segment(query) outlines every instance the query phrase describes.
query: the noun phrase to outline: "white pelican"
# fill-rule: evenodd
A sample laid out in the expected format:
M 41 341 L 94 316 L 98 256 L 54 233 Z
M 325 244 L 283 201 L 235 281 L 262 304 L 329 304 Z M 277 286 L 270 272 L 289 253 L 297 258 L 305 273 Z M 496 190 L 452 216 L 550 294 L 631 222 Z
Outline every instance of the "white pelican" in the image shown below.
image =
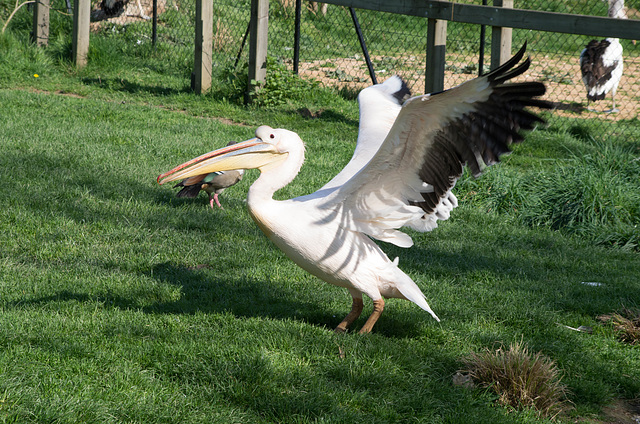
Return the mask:
M 177 197 L 196 198 L 200 191 L 204 191 L 208 194 L 210 207 L 214 209 L 214 202 L 219 208 L 223 208 L 219 200 L 219 195 L 226 189 L 236 184 L 242 180 L 245 169 L 235 170 L 221 171 L 198 175 L 185 179 L 173 187 L 183 187 L 177 194 Z M 230 142 L 227 146 L 235 144 L 235 142 Z
M 444 92 L 405 99 L 410 92 L 397 76 L 363 91 L 359 94 L 360 124 L 358 140 L 353 158 L 337 176 L 315 193 L 284 201 L 273 200 L 273 194 L 291 182 L 300 170 L 304 160 L 304 144 L 295 132 L 263 126 L 257 128 L 255 138 L 199 156 L 159 176 L 159 184 L 206 173 L 234 169 L 260 169 L 261 175 L 249 189 L 247 205 L 251 216 L 268 238 L 299 266 L 328 283 L 346 288 L 353 298 L 352 309 L 334 331 L 342 332 L 361 315 L 363 307 L 363 293 L 373 300 L 373 311 L 360 332 L 369 333 L 384 309 L 384 298 L 397 298 L 410 300 L 439 320 L 428 304 L 422 291 L 398 266 L 398 259 L 391 261 L 372 238 L 404 247 L 413 245 L 411 236 L 397 230 L 405 225 L 421 231 L 434 229 L 437 220 L 446 220 L 458 201 L 450 191 L 467 164 L 474 175 L 480 175 L 484 166 L 497 162 L 500 155 L 509 152 L 508 145 L 523 139 L 519 129 L 530 129 L 542 119 L 524 110 L 526 106 L 549 108 L 549 103 L 533 98 L 544 94 L 545 88 L 541 82 L 508 83 L 511 79 L 525 72 L 530 64 L 529 58 L 516 67 L 523 57 L 526 45 L 511 60 L 492 72 Z
M 591 40 L 582 52 L 580 56 L 580 64 L 582 79 L 587 91 L 587 97 L 588 101 L 595 101 L 604 99 L 607 93 L 611 92 L 612 98 L 612 109 L 605 111 L 609 113 L 620 111 L 616 108 L 615 95 L 623 73 L 623 49 L 618 38 L 607 38 L 602 40 Z M 609 0 L 608 16 L 612 18 L 627 19 L 624 7 L 624 0 Z

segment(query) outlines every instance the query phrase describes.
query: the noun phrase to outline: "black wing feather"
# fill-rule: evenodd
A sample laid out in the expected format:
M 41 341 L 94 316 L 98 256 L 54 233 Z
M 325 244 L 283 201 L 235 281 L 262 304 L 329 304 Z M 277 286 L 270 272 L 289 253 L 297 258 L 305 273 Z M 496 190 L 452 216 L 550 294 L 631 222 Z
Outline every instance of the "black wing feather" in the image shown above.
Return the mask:
M 434 187 L 434 191 L 422 194 L 423 201 L 410 203 L 419 206 L 425 211 L 425 215 L 433 213 L 441 200 L 452 187 L 463 172 L 463 165 L 469 166 L 471 173 L 477 177 L 483 172 L 483 167 L 499 162 L 500 156 L 510 152 L 509 144 L 524 140 L 520 130 L 532 130 L 536 124 L 544 122 L 542 118 L 526 110 L 526 106 L 542 109 L 551 109 L 552 103 L 534 98 L 544 94 L 546 90 L 544 84 L 537 82 L 529 82 L 509 83 L 511 79 L 523 74 L 531 64 L 529 57 L 519 64 L 524 56 L 526 44 L 510 59 L 501 66 L 485 75 L 491 85 L 492 93 L 487 101 L 475 104 L 473 111 L 453 120 L 435 134 L 433 145 L 425 156 L 419 175 L 422 180 Z

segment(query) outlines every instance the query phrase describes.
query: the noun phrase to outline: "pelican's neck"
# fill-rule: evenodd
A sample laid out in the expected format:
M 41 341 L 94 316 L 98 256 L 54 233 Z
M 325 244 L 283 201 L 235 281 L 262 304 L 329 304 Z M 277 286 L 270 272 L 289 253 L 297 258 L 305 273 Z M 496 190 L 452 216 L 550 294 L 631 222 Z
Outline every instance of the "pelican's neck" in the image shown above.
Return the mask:
M 264 202 L 273 200 L 274 193 L 289 184 L 297 175 L 304 161 L 304 146 L 301 144 L 301 148 L 288 153 L 288 156 L 280 166 L 273 167 L 266 170 L 262 170 L 259 178 L 251 186 L 248 193 L 247 201 L 250 208 L 254 208 Z

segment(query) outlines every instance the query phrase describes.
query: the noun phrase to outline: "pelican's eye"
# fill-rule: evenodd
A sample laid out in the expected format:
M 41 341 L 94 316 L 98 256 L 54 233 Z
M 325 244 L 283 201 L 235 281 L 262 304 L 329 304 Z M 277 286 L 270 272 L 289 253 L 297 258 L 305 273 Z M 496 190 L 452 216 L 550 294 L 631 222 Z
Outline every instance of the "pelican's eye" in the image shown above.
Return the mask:
M 272 133 L 271 135 L 270 133 L 270 138 L 273 139 L 275 139 L 275 135 Z

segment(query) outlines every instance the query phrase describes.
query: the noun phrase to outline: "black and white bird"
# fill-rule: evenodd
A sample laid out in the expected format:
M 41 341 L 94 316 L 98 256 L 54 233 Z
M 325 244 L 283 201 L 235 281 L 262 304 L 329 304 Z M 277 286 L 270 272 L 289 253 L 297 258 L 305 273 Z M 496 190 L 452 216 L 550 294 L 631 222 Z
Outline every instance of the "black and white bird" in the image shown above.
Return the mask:
M 130 0 L 101 0 L 100 7 L 104 13 L 107 19 L 119 16 L 123 14 Z M 145 13 L 140 0 L 137 0 L 137 4 L 139 12 L 138 16 L 146 20 L 152 19 Z
M 255 138 L 199 156 L 159 176 L 159 184 L 213 172 L 240 169 L 259 169 L 262 173 L 249 189 L 247 203 L 250 215 L 269 239 L 300 267 L 328 283 L 347 289 L 353 299 L 351 311 L 337 327 L 335 332 L 343 332 L 361 315 L 364 294 L 373 300 L 373 312 L 359 332 L 366 333 L 371 330 L 383 311 L 386 297 L 410 300 L 437 319 L 418 285 L 398 267 L 398 259 L 391 260 L 372 238 L 407 248 L 413 244 L 412 238 L 399 228 L 410 227 L 419 231 L 431 231 L 439 220 L 446 220 L 458 202 L 451 190 L 467 165 L 473 175 L 480 175 L 486 166 L 496 163 L 501 155 L 510 151 L 509 144 L 523 140 L 522 130 L 532 129 L 542 119 L 528 111 L 527 107 L 550 108 L 550 104 L 537 98 L 545 93 L 545 86 L 539 82 L 510 82 L 528 69 L 530 61 L 524 58 L 524 47 L 511 60 L 489 73 L 450 90 L 410 98 L 405 84 L 397 76 L 365 89 L 359 94 L 360 120 L 358 139 L 352 159 L 340 173 L 315 193 L 288 200 L 274 200 L 274 193 L 289 184 L 299 172 L 305 157 L 304 143 L 295 132 L 263 126 L 256 129 Z
M 605 111 L 609 113 L 619 111 L 616 107 L 615 97 L 617 89 L 623 73 L 623 49 L 618 38 L 608 38 L 601 40 L 591 40 L 582 52 L 580 56 L 580 64 L 582 79 L 587 91 L 587 96 L 588 102 L 600 100 L 604 99 L 607 93 L 611 92 L 612 100 L 612 109 Z M 609 0 L 608 16 L 612 18 L 625 19 L 627 18 L 624 6 L 624 0 Z

